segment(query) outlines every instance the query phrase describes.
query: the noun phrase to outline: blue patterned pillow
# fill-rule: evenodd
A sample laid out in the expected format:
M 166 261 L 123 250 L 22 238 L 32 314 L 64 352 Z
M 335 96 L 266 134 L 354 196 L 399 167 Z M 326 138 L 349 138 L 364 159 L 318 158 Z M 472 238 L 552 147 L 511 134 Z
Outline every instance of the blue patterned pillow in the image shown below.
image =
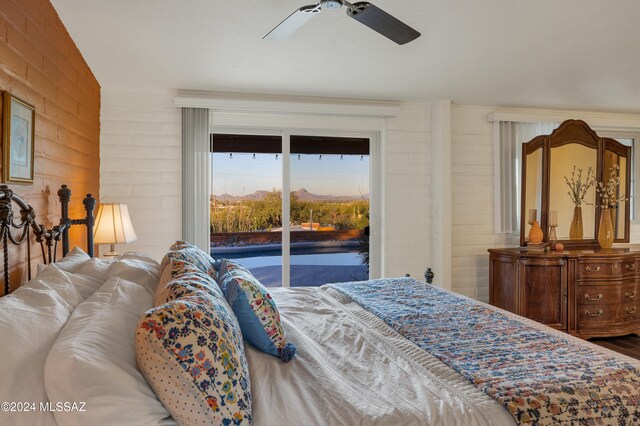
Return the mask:
M 287 343 L 277 306 L 265 287 L 246 269 L 234 262 L 225 259 L 221 262 L 219 274 L 219 283 L 237 318 L 245 339 L 258 349 L 266 353 L 279 357 L 286 362 L 294 357 L 297 347 L 292 343 Z
M 185 241 L 176 241 L 170 248 L 162 260 L 160 268 L 163 271 L 171 259 L 187 263 L 195 267 L 201 271 L 210 275 L 215 280 L 217 276 L 214 259 L 210 255 L 199 248 Z
M 138 325 L 136 336 L 136 356 L 139 368 L 164 405 L 179 424 L 249 425 L 252 421 L 249 374 L 240 327 L 229 306 L 223 298 L 199 291 L 195 295 L 172 301 L 146 312 Z

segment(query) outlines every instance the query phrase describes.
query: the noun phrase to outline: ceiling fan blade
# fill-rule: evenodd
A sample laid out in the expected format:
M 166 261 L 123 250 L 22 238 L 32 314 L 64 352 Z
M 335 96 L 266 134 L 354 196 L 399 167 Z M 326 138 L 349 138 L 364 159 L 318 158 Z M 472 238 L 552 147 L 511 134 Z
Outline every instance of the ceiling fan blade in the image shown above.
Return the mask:
M 263 39 L 274 40 L 278 40 L 286 38 L 297 30 L 321 12 L 321 4 L 309 5 L 299 8 L 263 37 Z
M 347 12 L 349 16 L 379 33 L 400 45 L 405 44 L 418 38 L 421 34 L 417 31 L 381 9 L 368 2 L 357 2 L 348 7 Z

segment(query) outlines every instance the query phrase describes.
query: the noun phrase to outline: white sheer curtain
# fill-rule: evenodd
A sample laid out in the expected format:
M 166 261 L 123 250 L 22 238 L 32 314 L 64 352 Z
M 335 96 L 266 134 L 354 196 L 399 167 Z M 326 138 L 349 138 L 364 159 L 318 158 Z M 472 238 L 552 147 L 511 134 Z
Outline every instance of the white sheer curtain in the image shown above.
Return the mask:
M 522 144 L 528 142 L 536 136 L 550 133 L 559 125 L 556 123 L 541 123 L 499 121 L 498 126 L 499 135 L 495 149 L 498 151 L 496 167 L 496 233 L 520 233 L 521 180 Z

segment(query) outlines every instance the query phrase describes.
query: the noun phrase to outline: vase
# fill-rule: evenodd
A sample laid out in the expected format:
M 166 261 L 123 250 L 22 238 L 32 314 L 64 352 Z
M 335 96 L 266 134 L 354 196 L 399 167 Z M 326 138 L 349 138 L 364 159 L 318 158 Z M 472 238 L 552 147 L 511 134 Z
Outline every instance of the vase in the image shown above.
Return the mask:
M 602 209 L 600 217 L 600 222 L 598 232 L 598 242 L 601 248 L 606 249 L 610 248 L 612 245 L 614 240 L 613 229 L 610 212 L 609 213 L 609 209 Z
M 539 225 L 538 221 L 533 221 L 529 234 L 529 242 L 536 244 L 538 244 L 542 242 L 544 236 L 541 228 Z
M 569 238 L 573 240 L 574 239 L 583 239 L 583 230 L 582 211 L 581 206 L 575 206 L 574 211 L 573 218 L 570 227 L 569 234 Z

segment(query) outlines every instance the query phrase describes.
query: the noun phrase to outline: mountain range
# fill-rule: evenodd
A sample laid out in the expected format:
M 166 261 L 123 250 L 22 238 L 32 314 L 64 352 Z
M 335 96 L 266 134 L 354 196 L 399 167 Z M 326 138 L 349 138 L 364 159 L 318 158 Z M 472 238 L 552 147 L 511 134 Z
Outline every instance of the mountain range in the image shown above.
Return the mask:
M 349 196 L 342 195 L 338 196 L 329 194 L 330 195 L 322 195 L 310 193 L 310 192 L 303 188 L 292 192 L 300 201 L 352 201 L 356 200 L 369 199 L 369 194 Z M 259 190 L 244 196 L 238 196 L 227 194 L 217 195 L 213 195 L 214 198 L 219 201 L 229 201 L 236 202 L 244 200 L 263 200 L 271 191 Z

